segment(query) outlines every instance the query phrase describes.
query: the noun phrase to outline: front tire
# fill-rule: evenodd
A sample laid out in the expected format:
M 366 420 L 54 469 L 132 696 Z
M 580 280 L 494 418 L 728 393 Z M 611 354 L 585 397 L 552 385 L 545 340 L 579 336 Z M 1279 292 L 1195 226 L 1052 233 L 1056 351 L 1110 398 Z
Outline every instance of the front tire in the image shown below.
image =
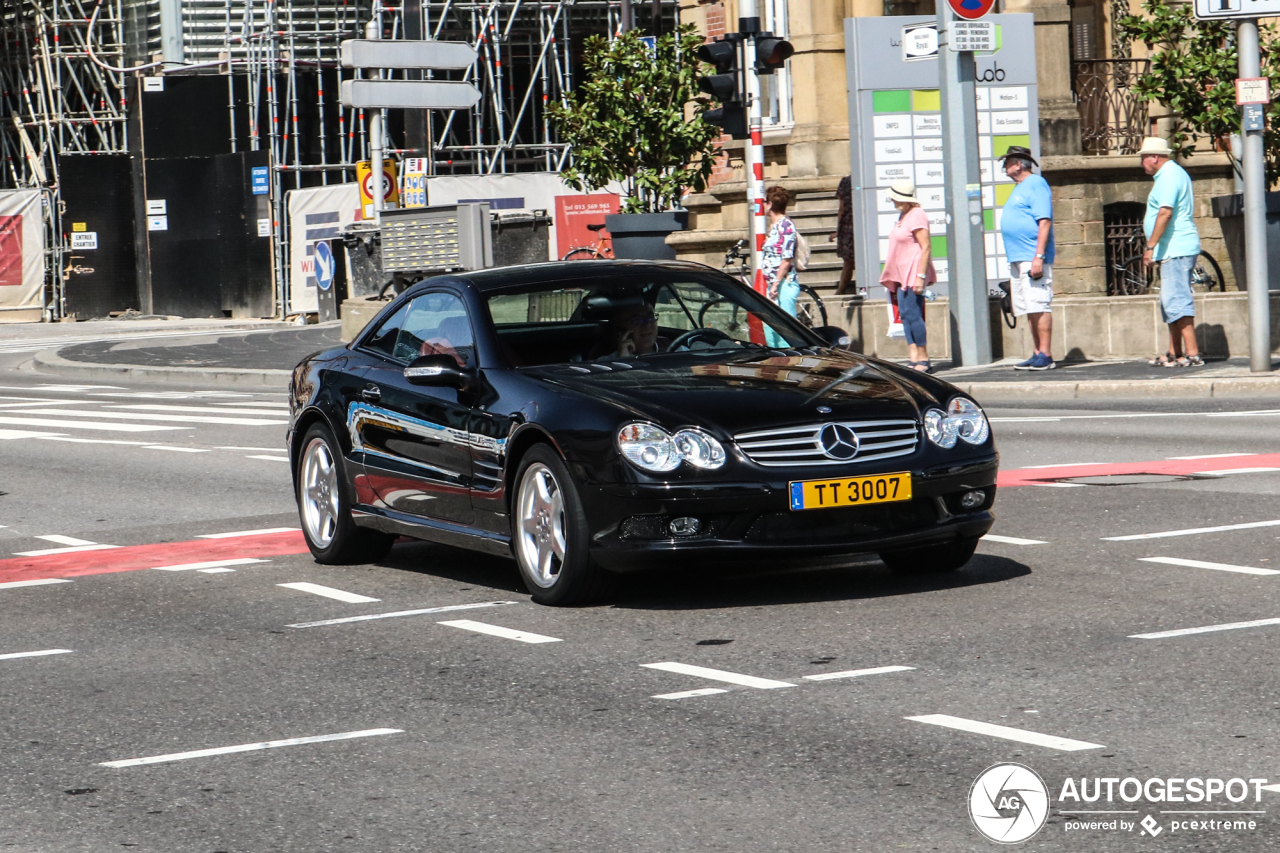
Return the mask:
M 978 539 L 962 539 L 951 543 L 883 553 L 879 556 L 887 566 L 897 572 L 915 574 L 937 574 L 951 572 L 962 568 L 973 557 L 978 543 Z
M 298 463 L 296 498 L 305 539 L 316 561 L 328 565 L 377 562 L 386 556 L 395 540 L 393 535 L 355 526 L 349 511 L 352 504 L 341 451 L 330 430 L 321 422 L 310 427 L 304 437 Z
M 556 452 L 546 445 L 536 445 L 523 457 L 516 479 L 516 488 L 512 511 L 512 548 L 524 583 L 534 601 L 545 605 L 568 606 L 586 603 L 604 595 L 612 586 L 613 575 L 594 564 L 589 554 L 589 530 L 578 493 L 567 467 Z

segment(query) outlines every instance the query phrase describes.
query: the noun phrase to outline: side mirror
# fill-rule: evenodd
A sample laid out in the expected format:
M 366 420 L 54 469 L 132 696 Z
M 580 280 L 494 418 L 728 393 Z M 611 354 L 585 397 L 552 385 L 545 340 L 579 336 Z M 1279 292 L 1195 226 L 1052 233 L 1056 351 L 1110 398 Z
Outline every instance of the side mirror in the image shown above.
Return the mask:
M 821 337 L 830 347 L 841 349 L 847 349 L 851 343 L 851 339 L 846 331 L 836 326 L 825 326 L 814 328 L 812 331 Z
M 474 378 L 472 371 L 460 367 L 452 356 L 441 354 L 434 354 L 417 357 L 404 369 L 403 374 L 408 383 L 419 386 L 450 387 L 465 391 L 472 386 Z

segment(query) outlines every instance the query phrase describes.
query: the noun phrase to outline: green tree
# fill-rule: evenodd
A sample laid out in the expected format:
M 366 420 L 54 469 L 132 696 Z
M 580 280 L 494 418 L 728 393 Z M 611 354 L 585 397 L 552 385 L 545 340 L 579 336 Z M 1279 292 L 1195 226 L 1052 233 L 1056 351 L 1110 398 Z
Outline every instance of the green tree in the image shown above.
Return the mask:
M 701 65 L 695 54 L 703 40 L 692 24 L 658 37 L 652 49 L 634 29 L 610 41 L 599 35 L 585 40 L 584 76 L 568 98 L 568 105 L 553 104 L 547 109 L 563 140 L 572 146 L 573 165 L 561 174 L 567 185 L 592 192 L 617 180 L 627 189 L 623 213 L 660 212 L 674 207 L 686 190 L 701 191 L 707 187 L 720 130 L 700 119 L 709 102 L 696 91 Z
M 1231 157 L 1227 138 L 1240 130 L 1241 112 L 1235 101 L 1234 81 L 1239 74 L 1234 22 L 1196 20 L 1191 5 L 1165 0 L 1145 0 L 1142 15 L 1130 15 L 1118 21 L 1117 28 L 1131 39 L 1143 41 L 1151 52 L 1151 71 L 1139 77 L 1133 89 L 1143 101 L 1163 103 L 1173 111 L 1174 127 L 1169 144 L 1183 156 L 1190 156 L 1197 139 L 1208 138 Z M 1275 129 L 1280 120 L 1280 104 L 1274 102 L 1265 108 L 1267 119 L 1264 144 L 1268 185 L 1280 178 L 1280 134 Z M 1280 81 L 1275 27 L 1259 27 L 1262 75 L 1269 78 L 1273 92 Z

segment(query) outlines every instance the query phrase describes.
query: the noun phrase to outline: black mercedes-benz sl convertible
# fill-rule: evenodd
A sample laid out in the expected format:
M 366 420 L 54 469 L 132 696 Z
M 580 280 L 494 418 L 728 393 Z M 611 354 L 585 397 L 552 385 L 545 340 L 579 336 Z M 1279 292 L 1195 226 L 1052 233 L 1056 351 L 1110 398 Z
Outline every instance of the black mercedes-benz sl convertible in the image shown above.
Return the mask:
M 319 563 L 372 562 L 385 556 L 398 534 L 513 557 L 535 601 L 567 605 L 599 596 L 619 571 L 656 566 L 675 556 L 692 556 L 691 572 L 706 559 L 776 560 L 802 556 L 878 554 L 892 569 L 945 572 L 964 566 L 991 525 L 998 459 L 986 416 L 972 399 L 942 380 L 844 350 L 839 328 L 808 329 L 738 281 L 702 265 L 672 262 L 596 261 L 512 267 L 437 277 L 416 284 L 393 300 L 350 345 L 310 355 L 293 372 L 288 440 L 303 532 Z

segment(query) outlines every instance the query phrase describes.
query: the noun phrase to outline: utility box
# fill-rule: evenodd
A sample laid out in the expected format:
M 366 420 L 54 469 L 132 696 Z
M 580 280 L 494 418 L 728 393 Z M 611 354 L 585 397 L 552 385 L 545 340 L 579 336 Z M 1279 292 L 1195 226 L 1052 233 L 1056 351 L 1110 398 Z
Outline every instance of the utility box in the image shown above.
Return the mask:
M 381 271 L 406 278 L 418 274 L 431 274 L 482 269 L 493 266 L 493 244 L 488 203 L 466 203 L 454 205 L 383 211 L 381 215 Z

